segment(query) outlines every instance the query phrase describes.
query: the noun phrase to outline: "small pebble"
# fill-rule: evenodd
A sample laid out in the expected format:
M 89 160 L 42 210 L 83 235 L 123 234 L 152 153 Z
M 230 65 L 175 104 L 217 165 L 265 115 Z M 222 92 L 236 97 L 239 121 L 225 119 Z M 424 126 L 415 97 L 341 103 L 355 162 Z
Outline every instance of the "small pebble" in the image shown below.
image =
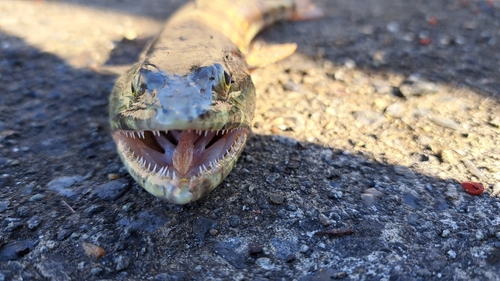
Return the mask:
M 28 227 L 29 229 L 33 229 L 37 227 L 41 222 L 42 221 L 41 217 L 40 217 L 36 215 L 32 217 L 28 220 Z
M 216 236 L 219 232 L 217 229 L 213 228 L 209 230 L 209 234 L 213 236 Z
M 45 245 L 47 248 L 52 250 L 57 247 L 57 242 L 56 242 L 52 240 L 48 240 L 45 244 Z
M 249 254 L 257 254 L 262 252 L 263 250 L 263 246 L 260 244 L 253 242 L 252 242 L 248 244 L 248 248 Z
M 431 82 L 423 81 L 418 80 L 412 83 L 406 83 L 399 86 L 399 90 L 404 97 L 408 98 L 414 96 L 420 96 L 428 94 L 433 94 L 438 92 L 439 88 L 436 84 Z
M 268 183 L 272 183 L 276 181 L 280 176 L 280 174 L 278 173 L 274 173 L 266 177 L 266 182 Z
M 112 173 L 111 173 L 107 175 L 108 179 L 110 180 L 114 180 L 120 178 L 120 174 Z
M 416 177 L 415 173 L 408 168 L 403 166 L 394 166 L 394 170 L 396 174 L 402 175 L 407 178 L 414 178 Z
M 103 257 L 106 253 L 106 252 L 102 247 L 95 245 L 91 243 L 86 242 L 82 242 L 82 247 L 85 253 L 90 257 L 99 259 L 99 258 Z
M 98 205 L 92 205 L 84 211 L 84 213 L 85 217 L 89 218 L 93 217 L 96 213 L 102 212 L 105 208 L 104 206 Z
M 399 118 L 403 117 L 407 112 L 407 108 L 401 103 L 393 103 L 386 108 L 385 113 L 392 117 Z
M 500 193 L 500 182 L 498 182 L 494 184 L 492 194 L 495 195 L 499 195 Z
M 452 250 L 450 250 L 446 253 L 451 257 L 449 258 L 455 259 L 456 257 L 456 252 Z
M 319 222 L 323 225 L 326 226 L 332 225 L 333 221 L 328 218 L 328 217 L 323 214 L 319 214 L 318 217 Z
M 298 209 L 297 206 L 295 204 L 289 203 L 291 204 L 287 204 L 285 207 L 286 210 L 292 212 L 298 211 L 296 210 Z
M 463 130 L 459 123 L 451 119 L 438 116 L 432 116 L 432 115 L 428 118 L 434 123 L 442 127 L 451 129 L 459 131 Z
M 78 195 L 78 191 L 75 190 L 71 188 L 72 186 L 85 180 L 85 177 L 77 175 L 75 176 L 68 176 L 56 178 L 51 181 L 47 184 L 48 189 L 49 189 L 58 193 L 63 196 L 70 198 L 75 196 Z
M 382 198 L 384 194 L 378 190 L 374 188 L 368 188 L 368 189 L 364 191 L 365 192 L 361 194 L 361 198 L 363 202 L 363 203 L 366 207 L 370 207 L 374 205 L 380 198 Z
M 270 194 L 269 197 L 269 201 L 274 204 L 278 205 L 282 205 L 283 204 L 285 200 L 284 196 L 277 194 Z
M 94 192 L 100 198 L 104 200 L 110 201 L 114 201 L 122 196 L 127 192 L 130 187 L 129 181 L 125 179 L 117 179 L 98 186 Z
M 239 217 L 235 215 L 231 215 L 233 216 L 230 216 L 229 220 L 229 224 L 231 227 L 235 227 L 239 226 L 239 225 L 241 221 Z
M 117 271 L 121 271 L 129 267 L 130 263 L 130 259 L 128 257 L 120 255 L 114 259 L 114 261 L 116 265 L 115 270 Z
M 103 269 L 98 267 L 95 267 L 91 269 L 91 274 L 95 276 L 99 275 L 103 273 Z
M 64 240 L 69 237 L 72 233 L 73 232 L 67 229 L 60 229 L 57 235 L 57 240 L 61 241 Z
M 269 258 L 261 257 L 263 258 L 258 258 L 255 262 L 257 265 L 266 270 L 270 270 L 273 269 L 274 265 L 272 264 L 270 259 Z
M 285 257 L 284 261 L 287 263 L 288 263 L 292 262 L 296 260 L 296 258 L 295 254 L 289 254 L 289 255 Z
M 29 210 L 28 206 L 22 206 L 18 208 L 17 212 L 20 217 L 25 217 L 29 215 L 30 209 Z
M 306 253 L 309 249 L 310 248 L 306 245 L 301 245 L 300 250 L 298 250 L 302 253 Z
M 451 233 L 450 230 L 446 229 L 442 231 L 441 237 L 445 238 L 449 237 Z
M 392 33 L 396 33 L 399 32 L 400 27 L 398 22 L 394 21 L 392 21 L 388 23 L 386 27 L 388 31 Z
M 37 193 L 37 194 L 34 195 L 30 197 L 29 201 L 34 202 L 43 200 L 45 197 L 45 195 Z
M 458 200 L 460 198 L 456 187 L 452 184 L 448 184 L 447 186 L 447 190 L 445 194 L 446 194 L 447 198 L 451 200 Z

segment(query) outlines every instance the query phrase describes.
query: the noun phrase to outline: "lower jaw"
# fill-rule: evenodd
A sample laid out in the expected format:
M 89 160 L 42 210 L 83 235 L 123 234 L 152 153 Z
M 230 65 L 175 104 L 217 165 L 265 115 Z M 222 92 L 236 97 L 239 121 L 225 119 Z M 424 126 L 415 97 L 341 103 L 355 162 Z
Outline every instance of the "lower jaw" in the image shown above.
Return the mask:
M 190 177 L 184 177 L 170 178 L 160 177 L 145 170 L 135 163 L 129 161 L 125 151 L 118 142 L 118 148 L 119 156 L 130 174 L 138 183 L 142 187 L 151 194 L 161 199 L 171 203 L 183 205 L 193 202 L 207 195 L 221 183 L 228 175 L 235 166 L 238 159 L 243 149 L 244 144 L 234 157 L 222 160 L 218 163 L 216 168 L 209 173 L 205 173 Z M 245 143 L 246 141 L 247 135 L 245 135 Z

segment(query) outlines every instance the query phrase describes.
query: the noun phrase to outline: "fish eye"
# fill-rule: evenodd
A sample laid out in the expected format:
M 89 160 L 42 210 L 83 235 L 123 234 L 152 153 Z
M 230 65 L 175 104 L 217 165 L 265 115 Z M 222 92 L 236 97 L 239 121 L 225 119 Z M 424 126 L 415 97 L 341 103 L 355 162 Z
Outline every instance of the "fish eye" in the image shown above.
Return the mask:
M 230 74 L 225 71 L 223 72 L 224 78 L 224 82 L 226 87 L 229 87 L 231 85 L 232 81 Z

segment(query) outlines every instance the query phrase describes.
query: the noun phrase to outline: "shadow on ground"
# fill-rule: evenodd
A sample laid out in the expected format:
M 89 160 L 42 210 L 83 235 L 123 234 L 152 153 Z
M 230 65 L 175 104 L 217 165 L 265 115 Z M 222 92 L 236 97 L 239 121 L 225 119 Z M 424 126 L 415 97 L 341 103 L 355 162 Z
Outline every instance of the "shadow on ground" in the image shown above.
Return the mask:
M 0 98 L 0 163 L 2 167 L 0 205 L 1 223 L 0 274 L 7 279 L 57 280 L 109 278 L 116 279 L 154 278 L 158 280 L 253 278 L 257 280 L 285 280 L 293 277 L 311 280 L 322 274 L 343 278 L 414 277 L 418 279 L 450 279 L 460 273 L 467 277 L 498 276 L 499 253 L 498 200 L 485 194 L 475 197 L 465 194 L 455 181 L 431 177 L 381 162 L 369 155 L 347 153 L 343 150 L 280 136 L 252 135 L 235 171 L 207 198 L 186 206 L 176 206 L 161 202 L 138 187 L 122 168 L 109 135 L 107 116 L 107 99 L 115 78 L 80 69 L 72 69 L 57 57 L 26 45 L 18 38 L 1 33 L 0 40 L 9 45 L 0 52 L 0 80 L 5 92 Z M 326 229 L 354 229 L 354 234 L 343 237 L 314 236 L 315 231 Z M 109 182 L 107 174 L 120 173 L 121 179 Z M 97 259 L 102 248 L 107 253 Z
M 500 74 L 497 66 L 500 64 L 500 55 L 498 51 L 499 37 L 496 27 L 500 12 L 498 5 L 491 1 L 441 1 L 430 3 L 413 2 L 405 4 L 395 0 L 378 1 L 370 0 L 354 2 L 346 0 L 336 1 L 314 1 L 324 8 L 327 17 L 318 21 L 280 24 L 274 26 L 264 32 L 262 38 L 268 42 L 300 42 L 299 51 L 309 57 L 331 61 L 336 65 L 352 65 L 365 71 L 381 73 L 396 73 L 403 76 L 405 82 L 410 83 L 417 79 L 467 88 L 498 101 L 500 85 L 497 78 Z M 171 1 L 167 4 L 163 1 L 105 1 L 86 1 L 84 6 L 111 10 L 159 19 L 165 19 L 184 1 Z M 66 0 L 67 3 L 80 4 L 80 1 Z

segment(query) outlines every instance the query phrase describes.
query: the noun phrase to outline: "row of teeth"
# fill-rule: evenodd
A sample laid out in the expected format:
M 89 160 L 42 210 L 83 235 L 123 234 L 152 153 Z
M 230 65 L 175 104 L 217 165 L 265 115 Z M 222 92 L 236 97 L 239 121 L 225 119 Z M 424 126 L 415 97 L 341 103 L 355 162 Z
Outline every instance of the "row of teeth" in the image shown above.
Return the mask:
M 223 159 L 229 156 L 235 156 L 237 152 L 236 148 L 242 146 L 244 138 L 238 135 L 235 140 L 233 145 L 228 149 L 226 151 L 220 159 L 211 161 L 208 165 L 208 167 L 203 163 L 199 168 L 199 173 L 206 172 L 210 170 L 215 170 L 219 162 Z M 158 169 L 158 165 L 156 163 L 153 168 L 149 162 L 141 156 L 135 156 L 133 150 L 125 144 L 125 146 L 132 157 L 135 157 L 136 162 L 140 164 L 141 167 L 150 172 L 157 173 L 166 178 L 169 178 L 170 172 L 167 166 Z M 177 175 L 173 170 L 172 173 L 172 179 L 176 182 Z
M 236 129 L 238 128 L 234 129 L 214 130 L 194 130 L 195 133 L 201 136 L 207 136 L 209 132 L 213 133 L 215 132 L 216 137 L 220 132 L 222 136 L 223 135 L 227 133 L 231 133 L 239 129 Z M 135 139 L 136 137 L 144 139 L 145 135 L 144 131 L 131 131 L 121 130 L 119 132 L 129 138 L 131 138 Z M 155 130 L 151 131 L 154 135 L 159 137 L 160 135 L 160 131 L 158 130 Z M 168 131 L 162 131 L 166 134 L 168 134 Z M 192 131 L 193 130 L 188 130 L 188 132 Z

